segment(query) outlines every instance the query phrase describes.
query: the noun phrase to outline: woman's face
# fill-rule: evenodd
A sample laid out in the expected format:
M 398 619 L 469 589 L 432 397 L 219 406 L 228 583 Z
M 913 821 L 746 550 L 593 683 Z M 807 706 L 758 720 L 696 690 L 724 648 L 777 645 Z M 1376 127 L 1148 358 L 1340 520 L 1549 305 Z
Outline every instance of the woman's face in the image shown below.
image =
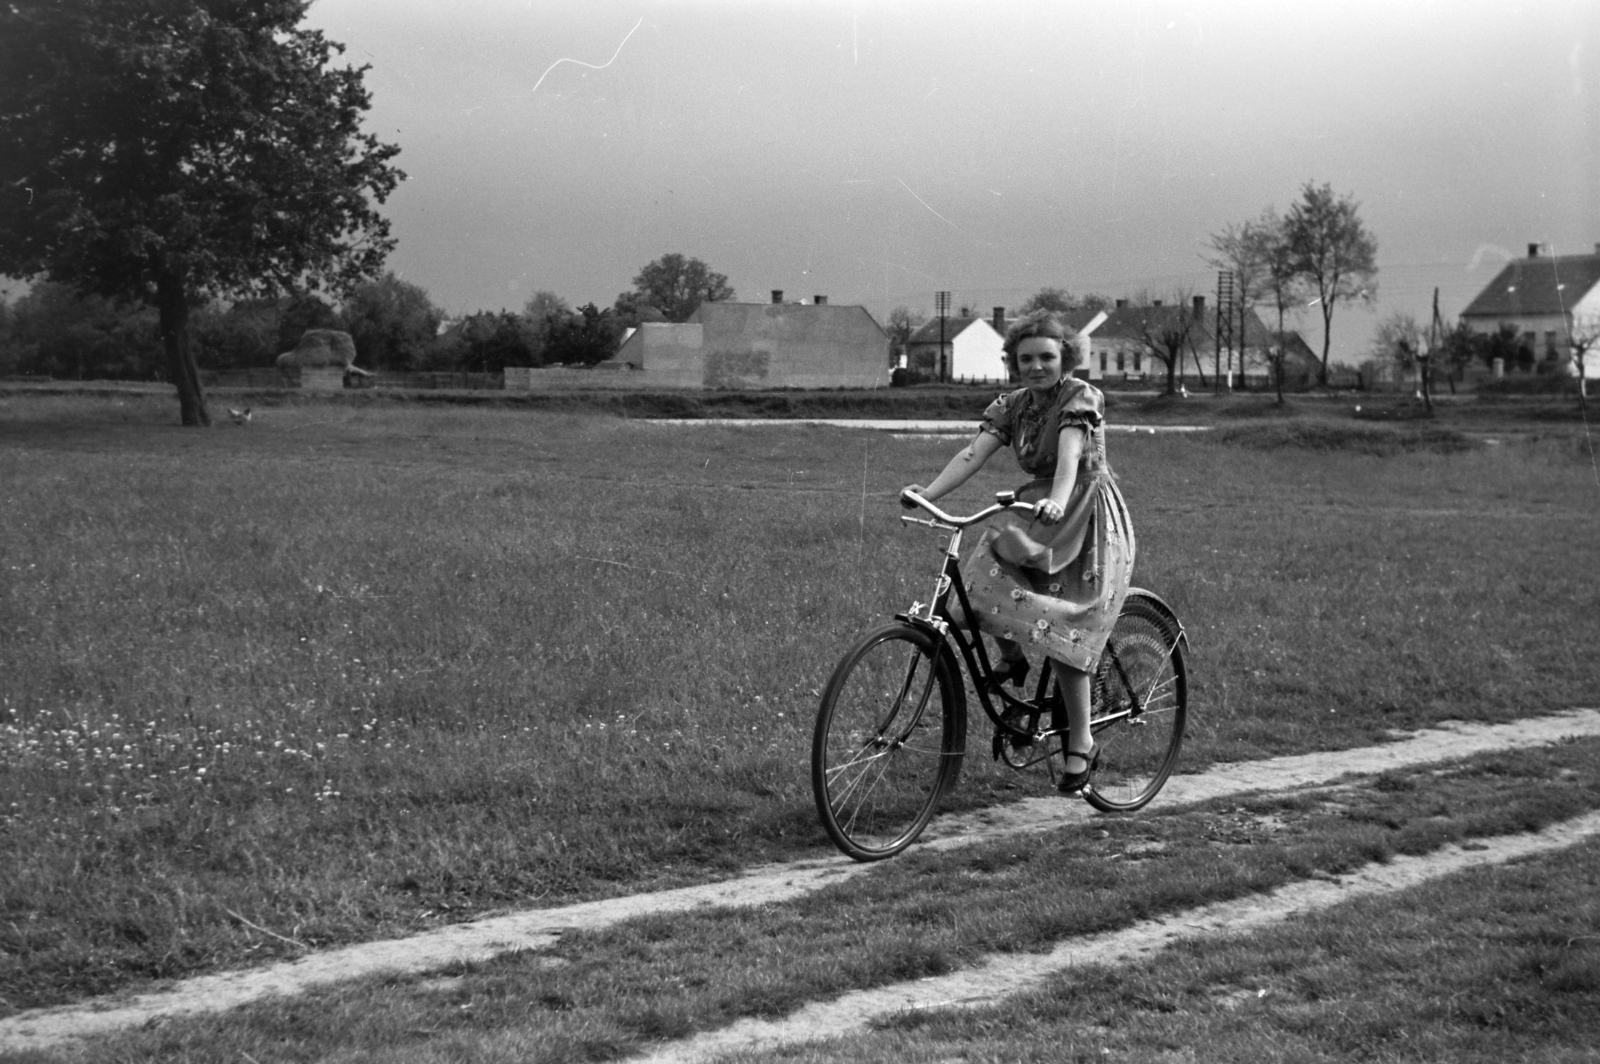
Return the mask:
M 1062 376 L 1062 342 L 1052 338 L 1035 336 L 1020 340 L 1016 350 L 1016 359 L 1020 378 L 1024 385 L 1035 391 L 1044 392 L 1055 386 Z

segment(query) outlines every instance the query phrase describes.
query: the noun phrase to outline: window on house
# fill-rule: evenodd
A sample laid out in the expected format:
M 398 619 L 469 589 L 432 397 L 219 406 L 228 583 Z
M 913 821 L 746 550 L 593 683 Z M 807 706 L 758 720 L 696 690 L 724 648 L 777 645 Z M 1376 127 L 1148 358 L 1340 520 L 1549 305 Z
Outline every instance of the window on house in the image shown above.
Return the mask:
M 1142 372 L 1142 353 L 1138 352 L 1134 352 L 1133 366 L 1134 372 Z
M 1125 372 L 1125 352 L 1119 351 L 1116 356 L 1116 368 L 1118 372 Z
M 1108 352 L 1102 351 L 1099 357 L 1100 365 L 1100 369 L 1102 373 L 1106 372 L 1108 365 Z

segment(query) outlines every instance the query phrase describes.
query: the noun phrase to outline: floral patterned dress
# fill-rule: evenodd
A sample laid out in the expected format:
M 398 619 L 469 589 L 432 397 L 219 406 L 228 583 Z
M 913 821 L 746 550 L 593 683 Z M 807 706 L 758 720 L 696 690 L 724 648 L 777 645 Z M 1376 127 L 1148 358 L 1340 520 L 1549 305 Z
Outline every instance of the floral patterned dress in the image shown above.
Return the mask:
M 1135 539 L 1126 503 L 1112 476 L 1105 452 L 1102 393 L 1087 382 L 1067 376 L 1044 398 L 1025 388 L 1001 396 L 985 410 L 980 428 L 1012 447 L 1022 470 L 1035 478 L 1019 490 L 1020 500 L 1033 503 L 1048 496 L 1055 476 L 1061 428 L 1079 425 L 1086 435 L 1076 482 L 1062 520 L 1054 524 L 1014 519 L 1008 526 L 988 529 L 963 564 L 968 595 L 983 631 L 1036 647 L 1046 655 L 1082 671 L 1093 672 L 1127 594 L 1135 557 Z

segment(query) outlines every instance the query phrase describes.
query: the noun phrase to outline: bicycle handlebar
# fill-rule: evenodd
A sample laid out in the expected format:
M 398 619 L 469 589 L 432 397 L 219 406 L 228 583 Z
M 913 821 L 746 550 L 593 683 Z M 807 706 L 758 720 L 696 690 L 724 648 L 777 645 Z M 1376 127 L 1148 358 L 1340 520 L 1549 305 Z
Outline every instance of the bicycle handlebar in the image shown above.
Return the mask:
M 964 517 L 958 517 L 947 513 L 916 492 L 903 490 L 900 497 L 904 501 L 908 501 L 920 507 L 933 516 L 933 521 L 902 515 L 901 522 L 956 529 L 969 527 L 1005 510 L 1017 510 L 1033 514 L 1036 509 L 1035 504 L 1018 502 L 1014 491 L 1004 491 L 996 493 L 996 502 L 975 514 Z

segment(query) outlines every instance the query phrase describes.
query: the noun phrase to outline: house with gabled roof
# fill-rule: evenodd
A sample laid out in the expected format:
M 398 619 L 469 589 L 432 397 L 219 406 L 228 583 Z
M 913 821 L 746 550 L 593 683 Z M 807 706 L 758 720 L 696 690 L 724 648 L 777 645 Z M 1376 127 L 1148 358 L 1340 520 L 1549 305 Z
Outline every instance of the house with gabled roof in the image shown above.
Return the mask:
M 1088 359 L 1078 373 L 1093 381 L 1133 381 L 1158 379 L 1165 383 L 1166 363 L 1152 352 L 1152 346 L 1160 347 L 1164 333 L 1188 333 L 1182 346 L 1182 378 L 1208 380 L 1217 371 L 1217 311 L 1197 296 L 1190 305 L 1156 302 L 1146 305 L 1132 305 L 1122 298 L 1105 311 L 1106 319 L 1090 333 Z M 1234 341 L 1233 385 L 1261 389 L 1272 386 L 1269 351 L 1278 342 L 1252 309 L 1245 314 L 1242 345 Z M 1316 381 L 1319 362 L 1298 334 L 1285 331 L 1285 387 L 1303 388 Z M 1068 326 L 1082 332 L 1098 311 L 1078 310 L 1065 315 Z
M 1003 341 L 1007 323 L 1003 307 L 996 307 L 991 318 L 986 318 L 968 313 L 943 319 L 935 318 L 925 323 L 912 333 L 906 344 L 906 367 L 924 376 L 943 380 L 1007 382 L 1010 378 L 1003 351 Z
M 1527 258 L 1510 261 L 1462 312 L 1460 318 L 1475 332 L 1489 336 L 1511 325 L 1537 356 L 1569 364 L 1571 339 L 1574 333 L 1593 335 L 1600 329 L 1600 243 L 1591 254 L 1549 255 L 1541 244 L 1529 243 Z M 1600 351 L 1586 358 L 1585 377 L 1600 378 Z

